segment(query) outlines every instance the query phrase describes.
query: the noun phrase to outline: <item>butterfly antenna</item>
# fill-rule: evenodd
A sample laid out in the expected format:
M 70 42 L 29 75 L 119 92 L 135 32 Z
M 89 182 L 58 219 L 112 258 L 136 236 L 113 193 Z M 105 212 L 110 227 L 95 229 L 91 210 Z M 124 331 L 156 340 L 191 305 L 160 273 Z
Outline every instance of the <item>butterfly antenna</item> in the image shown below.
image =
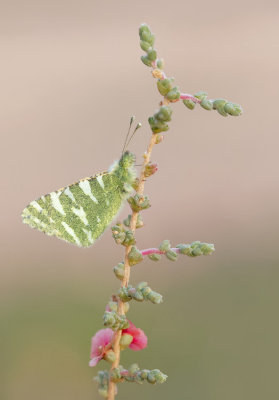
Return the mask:
M 129 139 L 126 145 L 127 146 L 128 146 L 131 140 L 135 134 L 136 132 L 142 125 L 141 123 L 138 123 L 132 134 Z
M 130 120 L 130 122 L 127 134 L 125 140 L 122 152 L 122 156 L 124 152 L 126 147 L 128 138 L 130 133 L 131 127 L 135 119 L 135 116 L 132 116 Z

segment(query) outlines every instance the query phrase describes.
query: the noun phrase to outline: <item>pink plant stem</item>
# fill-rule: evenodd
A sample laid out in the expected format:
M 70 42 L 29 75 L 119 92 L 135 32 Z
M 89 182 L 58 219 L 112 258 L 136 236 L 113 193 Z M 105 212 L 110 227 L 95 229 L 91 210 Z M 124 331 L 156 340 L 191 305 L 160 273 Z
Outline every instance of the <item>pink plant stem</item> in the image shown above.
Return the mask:
M 141 253 L 143 256 L 147 256 L 153 254 L 165 254 L 165 251 L 162 251 L 156 248 L 151 248 L 149 249 L 145 249 L 141 251 Z M 174 251 L 174 252 L 178 253 L 180 252 L 179 248 L 171 248 L 170 250 Z
M 195 103 L 201 103 L 201 100 L 192 95 L 188 94 L 181 93 L 180 95 L 180 99 L 185 100 L 191 100 Z

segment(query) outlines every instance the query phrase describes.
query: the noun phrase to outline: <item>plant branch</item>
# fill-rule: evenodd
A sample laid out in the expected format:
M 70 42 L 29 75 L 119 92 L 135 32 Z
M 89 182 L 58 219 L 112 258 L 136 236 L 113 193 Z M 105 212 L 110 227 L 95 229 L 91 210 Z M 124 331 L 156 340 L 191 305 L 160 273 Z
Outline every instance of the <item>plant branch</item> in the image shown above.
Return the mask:
M 165 254 L 165 251 L 162 251 L 157 248 L 149 248 L 151 249 L 147 249 L 141 250 L 141 254 L 144 256 L 147 256 L 153 254 Z M 172 248 L 169 250 L 171 250 L 177 253 L 178 254 L 180 253 L 180 249 L 178 248 Z
M 195 103 L 201 103 L 201 100 L 190 94 L 182 93 L 180 93 L 180 99 L 183 100 L 191 100 Z
M 144 155 L 144 163 L 143 163 L 136 192 L 137 194 L 142 195 L 144 191 L 144 186 L 146 178 L 145 175 L 145 169 L 150 160 L 153 147 L 156 142 L 156 135 L 152 134 L 146 151 Z M 115 332 L 114 339 L 112 344 L 116 358 L 112 365 L 111 370 L 119 366 L 120 358 L 120 340 L 123 331 L 119 330 Z M 127 246 L 125 249 L 124 275 L 122 282 L 121 287 L 127 287 L 129 282 L 130 274 L 129 253 L 132 247 L 133 246 Z M 133 211 L 132 214 L 130 224 L 130 230 L 134 233 L 136 229 L 136 225 L 137 219 L 139 212 Z M 108 400 L 114 400 L 115 394 L 115 384 L 111 379 L 109 383 L 108 396 Z M 118 305 L 118 315 L 124 315 L 124 302 L 119 298 Z

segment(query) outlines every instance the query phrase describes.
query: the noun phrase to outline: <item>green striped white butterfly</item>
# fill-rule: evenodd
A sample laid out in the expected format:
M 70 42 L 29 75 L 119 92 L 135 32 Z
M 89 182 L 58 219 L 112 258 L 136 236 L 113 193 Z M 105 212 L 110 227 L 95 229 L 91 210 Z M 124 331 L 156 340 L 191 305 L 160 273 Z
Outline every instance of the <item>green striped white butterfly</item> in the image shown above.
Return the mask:
M 107 172 L 83 179 L 77 182 L 41 197 L 37 200 L 33 201 L 23 210 L 22 214 L 23 222 L 34 228 L 39 230 L 51 236 L 55 236 L 70 243 L 83 247 L 89 247 L 99 238 L 104 231 L 117 215 L 120 210 L 123 203 L 133 189 L 132 185 L 135 179 L 136 175 L 134 167 L 135 163 L 135 157 L 133 153 L 126 151 L 119 160 L 114 163 Z

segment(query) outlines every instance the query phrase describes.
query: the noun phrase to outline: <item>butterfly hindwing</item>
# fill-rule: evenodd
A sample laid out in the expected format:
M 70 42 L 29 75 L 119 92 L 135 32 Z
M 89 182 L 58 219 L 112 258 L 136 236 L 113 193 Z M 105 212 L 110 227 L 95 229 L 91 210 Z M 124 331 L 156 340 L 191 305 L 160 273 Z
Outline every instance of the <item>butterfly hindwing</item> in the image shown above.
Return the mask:
M 94 242 L 103 232 L 116 216 L 120 210 L 123 200 L 122 184 L 117 176 L 113 173 L 104 173 L 96 176 L 84 179 L 64 188 L 41 197 L 37 200 L 30 203 L 23 211 L 23 221 L 32 227 L 44 232 L 49 235 L 54 235 L 61 239 L 79 246 L 86 247 L 91 246 Z

